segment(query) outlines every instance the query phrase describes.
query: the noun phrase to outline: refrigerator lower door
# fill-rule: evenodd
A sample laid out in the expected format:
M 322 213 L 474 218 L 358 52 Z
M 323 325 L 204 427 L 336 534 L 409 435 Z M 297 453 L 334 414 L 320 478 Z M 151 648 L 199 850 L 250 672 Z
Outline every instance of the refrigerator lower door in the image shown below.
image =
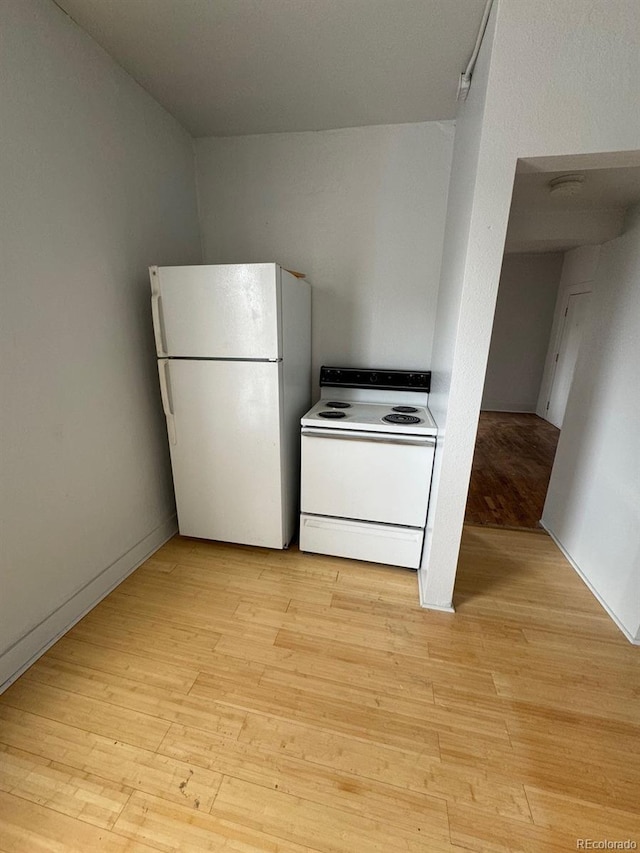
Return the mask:
M 180 534 L 188 536 L 283 549 L 288 543 L 283 540 L 283 490 L 282 483 L 280 413 L 280 380 L 281 364 L 265 362 L 235 362 L 169 359 L 159 361 L 161 380 L 167 383 L 162 395 L 169 428 L 171 457 Z

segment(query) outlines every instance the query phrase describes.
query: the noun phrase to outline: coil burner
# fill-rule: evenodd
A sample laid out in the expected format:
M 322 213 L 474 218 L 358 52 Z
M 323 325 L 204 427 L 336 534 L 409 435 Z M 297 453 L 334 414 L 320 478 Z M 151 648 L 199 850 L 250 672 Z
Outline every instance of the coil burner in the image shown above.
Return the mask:
M 325 411 L 318 412 L 318 416 L 327 419 L 341 419 L 346 417 L 345 412 L 336 410 L 329 410 Z
M 406 425 L 421 423 L 421 419 L 413 415 L 398 413 L 392 413 L 384 416 L 382 420 L 388 423 Z

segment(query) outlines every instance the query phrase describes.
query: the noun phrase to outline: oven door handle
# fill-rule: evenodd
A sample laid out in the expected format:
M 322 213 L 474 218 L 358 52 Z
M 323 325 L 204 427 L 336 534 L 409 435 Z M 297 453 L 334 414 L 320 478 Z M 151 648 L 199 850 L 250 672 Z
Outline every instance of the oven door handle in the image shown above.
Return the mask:
M 303 427 L 301 431 L 303 437 L 318 438 L 326 438 L 342 440 L 403 445 L 430 446 L 435 448 L 436 440 L 434 436 L 413 436 L 362 431 L 354 431 L 335 429 L 326 429 L 311 427 Z

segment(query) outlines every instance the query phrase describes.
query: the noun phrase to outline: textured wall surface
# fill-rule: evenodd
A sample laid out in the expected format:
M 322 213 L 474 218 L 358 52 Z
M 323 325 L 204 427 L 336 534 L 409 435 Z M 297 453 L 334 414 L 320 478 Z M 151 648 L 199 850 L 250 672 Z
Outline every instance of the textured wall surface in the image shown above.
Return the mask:
M 563 259 L 562 253 L 528 254 L 506 255 L 503 260 L 481 407 L 485 410 L 522 412 L 535 412 L 547 352 Z
M 0 685 L 170 533 L 174 508 L 165 429 L 159 398 L 149 306 L 148 263 L 197 263 L 200 258 L 192 142 L 185 131 L 49 0 L 23 0 L 2 5 L 0 35 L 2 138 L 0 153 L 2 274 L 0 356 L 2 363 L 0 557 Z
M 423 369 L 429 366 L 439 279 L 454 126 L 448 122 L 360 128 L 312 133 L 276 134 L 197 141 L 198 183 L 206 263 L 225 263 L 275 261 L 306 274 L 312 285 L 314 384 L 321 364 Z
M 637 109 L 637 80 L 640 74 L 640 33 L 635 0 L 540 0 L 533 17 L 528 3 L 519 0 L 497 0 L 467 103 L 462 106 L 457 126 L 452 182 L 434 346 L 435 393 L 431 397 L 437 423 L 445 428 L 436 453 L 434 484 L 428 522 L 429 538 L 420 579 L 422 600 L 425 605 L 446 606 L 451 602 L 466 499 L 516 163 L 518 158 L 538 158 L 539 169 L 575 169 L 637 162 L 640 145 L 640 114 Z
M 640 207 L 636 207 L 624 235 L 602 246 L 593 285 L 590 308 L 590 322 L 585 329 L 579 352 L 542 520 L 597 594 L 632 637 L 640 630 L 640 446 L 638 436 L 640 412 Z

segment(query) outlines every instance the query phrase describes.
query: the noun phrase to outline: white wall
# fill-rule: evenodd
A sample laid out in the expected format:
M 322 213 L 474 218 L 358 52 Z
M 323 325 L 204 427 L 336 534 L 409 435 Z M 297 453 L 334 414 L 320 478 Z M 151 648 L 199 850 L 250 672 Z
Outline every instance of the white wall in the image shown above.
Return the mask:
M 160 408 L 150 319 L 147 264 L 199 262 L 200 258 L 192 143 L 186 132 L 49 0 L 22 0 L 2 5 L 0 34 L 2 141 L 0 156 L 2 273 L 0 355 L 2 365 L 0 555 L 0 684 L 11 676 L 172 532 L 174 510 L 164 422 Z
M 590 321 L 584 332 L 541 523 L 549 530 L 601 600 L 632 638 L 640 629 L 640 444 L 637 437 L 640 416 L 640 206 L 637 206 L 624 235 L 602 246 L 591 298 Z
M 548 158 L 537 163 L 542 170 L 610 165 L 612 161 L 635 162 L 640 144 L 640 112 L 637 108 L 637 81 L 640 75 L 640 35 L 637 0 L 539 0 L 534 15 L 527 0 L 497 0 L 481 56 L 487 70 L 477 69 L 468 100 L 461 108 L 458 129 L 468 128 L 456 142 L 450 210 L 447 223 L 448 244 L 445 248 L 434 347 L 436 421 L 446 427 L 436 455 L 434 487 L 429 516 L 430 538 L 420 579 L 422 601 L 427 606 L 447 607 L 451 602 L 482 390 L 515 169 L 517 158 Z M 595 152 L 631 152 L 624 158 L 591 157 Z M 586 154 L 584 159 L 568 157 L 559 165 L 558 155 Z M 619 483 L 621 492 L 629 488 L 629 474 Z M 604 538 L 615 532 L 601 529 Z
M 312 286 L 314 387 L 321 364 L 424 368 L 429 366 L 440 268 L 445 213 L 453 140 L 452 122 L 371 127 L 319 132 L 202 139 L 196 143 L 200 208 L 206 263 L 221 263 L 274 261 L 305 273 Z
M 569 296 L 576 293 L 591 292 L 593 288 L 592 282 L 596 272 L 600 251 L 600 245 L 586 245 L 567 251 L 564 257 L 554 312 L 553 320 L 536 409 L 536 413 L 541 417 L 546 418 L 548 404 L 555 372 L 556 358 L 560 345 L 564 322 L 564 316 Z
M 563 260 L 562 253 L 541 253 L 537 254 L 510 254 L 505 256 L 502 265 L 481 407 L 485 410 L 516 412 L 535 412 L 548 346 Z
M 457 342 L 464 341 L 469 351 L 477 349 L 478 343 L 474 321 L 469 312 L 462 312 L 463 300 L 469 299 L 462 291 L 466 282 L 479 272 L 468 267 L 467 252 L 471 235 L 474 194 L 477 178 L 491 52 L 494 35 L 496 14 L 494 9 L 486 28 L 471 88 L 457 119 L 445 231 L 440 287 L 438 296 L 431 364 L 433 385 L 428 403 L 438 427 L 438 433 L 422 563 L 418 575 L 421 603 L 429 608 L 450 610 L 464 514 L 459 512 L 461 490 L 468 487 L 476 423 L 468 423 L 469 414 L 477 419 L 487 352 L 480 354 L 481 363 L 457 358 Z M 476 295 L 478 299 L 498 288 L 499 265 L 493 282 L 485 282 L 484 290 Z M 476 396 L 468 399 L 468 391 Z M 459 325 L 465 319 L 465 328 Z

